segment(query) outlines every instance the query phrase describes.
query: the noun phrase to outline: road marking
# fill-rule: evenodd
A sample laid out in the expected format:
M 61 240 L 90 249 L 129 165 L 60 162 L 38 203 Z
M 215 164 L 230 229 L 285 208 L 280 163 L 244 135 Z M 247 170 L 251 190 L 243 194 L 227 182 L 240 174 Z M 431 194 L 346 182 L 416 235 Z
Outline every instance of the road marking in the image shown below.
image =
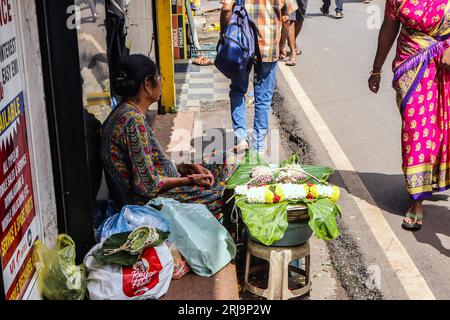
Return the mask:
M 384 252 L 390 264 L 410 299 L 417 300 L 435 300 L 435 297 L 404 247 L 397 237 L 384 217 L 381 210 L 376 206 L 374 201 L 348 158 L 333 135 L 325 122 L 305 92 L 290 68 L 280 64 L 280 69 L 284 76 L 290 88 L 315 130 L 317 134 L 331 158 L 337 170 L 344 171 L 342 177 L 361 213 L 378 243 Z M 354 196 L 356 190 L 364 199 Z

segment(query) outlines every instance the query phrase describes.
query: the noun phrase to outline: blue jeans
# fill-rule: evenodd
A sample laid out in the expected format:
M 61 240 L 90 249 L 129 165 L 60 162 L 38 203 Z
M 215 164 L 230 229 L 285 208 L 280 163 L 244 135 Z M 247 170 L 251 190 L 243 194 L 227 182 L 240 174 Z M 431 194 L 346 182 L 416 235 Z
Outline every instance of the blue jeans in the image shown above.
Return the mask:
M 342 12 L 343 10 L 343 6 L 344 0 L 335 0 L 336 9 L 334 10 L 337 12 Z M 331 5 L 331 0 L 323 0 L 323 5 L 324 9 L 328 9 L 326 10 L 328 11 Z
M 265 142 L 269 129 L 269 118 L 276 81 L 277 67 L 277 62 L 271 63 L 263 63 L 260 82 L 255 79 L 254 86 L 255 108 L 255 115 L 253 135 L 253 140 L 251 145 L 251 149 L 258 152 L 265 151 Z M 245 95 L 248 91 L 250 71 L 240 77 L 232 79 L 230 89 L 230 96 L 232 116 L 233 127 L 238 143 L 244 140 L 248 140 L 248 133 L 246 123 L 246 112 Z

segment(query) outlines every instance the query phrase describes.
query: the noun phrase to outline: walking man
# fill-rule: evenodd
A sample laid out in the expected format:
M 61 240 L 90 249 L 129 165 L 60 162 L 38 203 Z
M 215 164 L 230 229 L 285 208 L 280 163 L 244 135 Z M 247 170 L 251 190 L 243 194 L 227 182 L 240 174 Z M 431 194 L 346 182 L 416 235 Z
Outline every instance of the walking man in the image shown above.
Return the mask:
M 250 147 L 246 121 L 246 113 L 245 94 L 247 93 L 249 84 L 250 70 L 245 74 L 231 80 L 230 95 L 233 127 L 237 143 L 237 151 L 242 151 L 250 148 L 255 151 L 261 154 L 265 154 L 265 138 L 267 137 L 269 129 L 269 118 L 274 90 L 276 81 L 277 65 L 280 55 L 280 43 L 283 19 L 287 20 L 289 14 L 293 13 L 298 7 L 295 0 L 245 0 L 245 7 L 250 17 L 257 26 L 259 30 L 259 46 L 262 62 L 262 67 L 259 73 L 259 77 L 255 77 L 254 86 L 255 108 L 255 117 L 252 143 Z M 221 23 L 222 31 L 225 30 L 230 20 L 233 7 L 235 0 L 220 0 L 223 5 L 221 16 Z
M 337 19 L 341 19 L 344 17 L 343 12 L 343 6 L 344 0 L 335 0 L 336 10 L 335 8 L 336 13 L 336 17 Z M 324 15 L 328 15 L 329 13 L 329 9 L 331 5 L 331 0 L 323 0 L 323 5 L 320 10 Z

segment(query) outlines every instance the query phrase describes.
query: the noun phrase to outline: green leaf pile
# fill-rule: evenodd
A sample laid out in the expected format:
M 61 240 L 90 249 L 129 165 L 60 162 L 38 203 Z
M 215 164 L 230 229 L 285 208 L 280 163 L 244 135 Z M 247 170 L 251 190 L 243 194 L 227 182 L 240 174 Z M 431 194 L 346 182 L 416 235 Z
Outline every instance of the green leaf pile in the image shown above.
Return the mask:
M 105 250 L 118 249 L 126 243 L 131 232 L 127 232 L 113 235 L 104 242 L 102 247 L 93 253 L 94 258 L 102 265 L 107 265 L 112 264 L 124 266 L 129 266 L 134 265 L 137 261 L 140 255 L 134 255 L 129 252 L 125 251 L 120 251 L 114 254 L 110 255 L 105 255 Z M 151 246 L 155 247 L 161 245 L 164 241 L 168 239 L 169 233 L 167 233 L 157 230 L 159 237 L 158 241 Z

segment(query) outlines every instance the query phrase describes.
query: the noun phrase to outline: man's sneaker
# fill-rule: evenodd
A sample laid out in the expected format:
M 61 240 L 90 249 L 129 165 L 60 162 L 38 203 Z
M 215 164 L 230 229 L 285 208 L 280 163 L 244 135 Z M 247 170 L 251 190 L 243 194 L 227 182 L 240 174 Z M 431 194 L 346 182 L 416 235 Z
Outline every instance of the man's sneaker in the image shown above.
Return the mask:
M 249 150 L 249 144 L 247 140 L 243 140 L 237 144 L 233 149 L 233 152 L 237 154 L 241 154 L 247 152 L 245 151 Z
M 341 12 L 336 12 L 336 19 L 342 19 L 344 16 L 345 15 Z

